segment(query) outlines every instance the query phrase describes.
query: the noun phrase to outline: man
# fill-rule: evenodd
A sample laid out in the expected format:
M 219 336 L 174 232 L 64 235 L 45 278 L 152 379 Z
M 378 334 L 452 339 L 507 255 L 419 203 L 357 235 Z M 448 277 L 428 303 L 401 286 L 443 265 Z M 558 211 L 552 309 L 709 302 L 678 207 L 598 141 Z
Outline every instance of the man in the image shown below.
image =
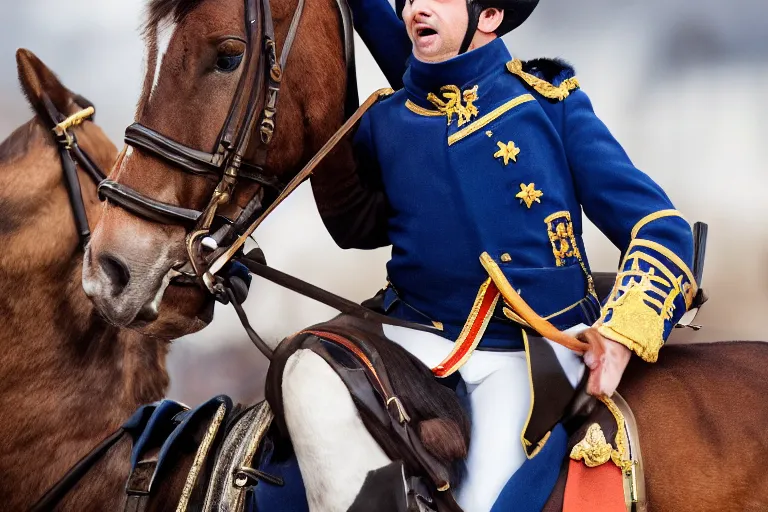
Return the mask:
M 479 307 L 488 301 L 489 266 L 499 269 L 504 278 L 537 313 L 561 329 L 579 333 L 593 325 L 592 334 L 600 340 L 583 357 L 590 371 L 587 390 L 595 396 L 612 395 L 633 352 L 652 363 L 677 320 L 690 305 L 697 288 L 691 273 L 693 242 L 691 229 L 658 185 L 637 169 L 596 114 L 567 64 L 543 59 L 525 64 L 512 58 L 500 37 L 520 25 L 533 12 L 538 0 L 400 0 L 396 7 L 412 45 L 410 57 L 404 54 L 402 27 L 385 0 L 353 1 L 356 27 L 392 83 L 409 58 L 402 89 L 374 105 L 362 119 L 354 140 L 357 167 L 353 173 L 316 175 L 312 179 L 314 193 L 326 227 L 340 247 L 366 249 L 393 245 L 382 309 L 390 316 L 438 327 L 441 336 L 385 325 L 385 333 L 443 377 L 458 371 L 466 384 L 473 418 L 466 479 L 456 499 L 466 512 L 489 511 L 512 476 L 537 452 L 518 436 L 528 426 L 532 392 L 528 374 L 526 325 L 517 313 L 495 295 L 490 310 Z M 602 306 L 597 300 L 582 239 L 582 211 L 623 253 L 620 271 L 613 293 Z M 585 368 L 572 354 L 557 352 L 564 372 L 573 385 L 580 380 Z M 564 455 L 565 435 L 554 429 L 547 444 L 559 446 L 553 460 Z M 464 357 L 449 359 L 463 343 Z M 542 507 L 540 498 L 530 507 Z

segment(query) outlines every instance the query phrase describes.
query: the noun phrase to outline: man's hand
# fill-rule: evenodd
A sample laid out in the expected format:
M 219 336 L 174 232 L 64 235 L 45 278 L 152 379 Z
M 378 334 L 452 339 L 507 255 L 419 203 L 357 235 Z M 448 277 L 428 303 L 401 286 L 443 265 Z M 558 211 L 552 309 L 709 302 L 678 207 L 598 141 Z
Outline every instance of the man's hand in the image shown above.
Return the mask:
M 590 347 L 583 357 L 586 364 L 590 370 L 590 374 L 587 385 L 587 392 L 594 396 L 611 396 L 615 391 L 632 354 L 630 350 L 623 345 L 602 336 L 594 326 L 580 334 L 578 338 L 589 343 Z

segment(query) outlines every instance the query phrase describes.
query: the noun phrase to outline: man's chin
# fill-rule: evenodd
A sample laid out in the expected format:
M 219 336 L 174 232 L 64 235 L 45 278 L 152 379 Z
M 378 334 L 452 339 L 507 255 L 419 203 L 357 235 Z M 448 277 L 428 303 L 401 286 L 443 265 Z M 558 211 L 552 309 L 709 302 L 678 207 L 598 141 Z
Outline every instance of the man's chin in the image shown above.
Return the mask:
M 428 63 L 438 63 L 446 61 L 456 56 L 458 52 L 456 51 L 451 52 L 446 50 L 435 42 L 434 44 L 424 45 L 419 46 L 414 43 L 413 51 L 414 57 L 420 61 Z

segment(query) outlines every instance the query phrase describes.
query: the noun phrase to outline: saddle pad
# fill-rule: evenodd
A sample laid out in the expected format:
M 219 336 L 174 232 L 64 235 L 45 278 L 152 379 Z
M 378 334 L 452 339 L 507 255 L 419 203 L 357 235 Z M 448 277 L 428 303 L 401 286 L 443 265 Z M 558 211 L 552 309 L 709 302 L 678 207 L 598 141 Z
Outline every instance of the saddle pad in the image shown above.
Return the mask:
M 581 461 L 570 460 L 564 496 L 563 512 L 627 512 L 624 495 L 623 478 L 621 471 L 617 466 L 610 462 L 592 468 L 588 467 Z

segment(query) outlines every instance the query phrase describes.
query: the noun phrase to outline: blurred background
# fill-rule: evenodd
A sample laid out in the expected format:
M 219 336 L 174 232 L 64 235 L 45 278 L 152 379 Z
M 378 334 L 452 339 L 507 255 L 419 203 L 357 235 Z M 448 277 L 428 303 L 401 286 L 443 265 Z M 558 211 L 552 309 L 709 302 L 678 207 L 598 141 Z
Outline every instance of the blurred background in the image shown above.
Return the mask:
M 658 182 L 690 222 L 705 221 L 710 228 L 703 284 L 710 298 L 695 322 L 704 326 L 701 331 L 675 330 L 669 343 L 768 339 L 763 315 L 768 311 L 768 61 L 768 6 L 764 0 L 653 0 L 616 2 L 609 0 L 545 0 L 524 26 L 504 38 L 516 58 L 559 57 L 572 63 L 599 116 L 607 123 L 639 168 Z M 99 123 L 120 148 L 124 128 L 132 122 L 143 74 L 144 47 L 139 35 L 145 3 L 139 0 L 28 0 L 4 3 L 0 26 L 0 140 L 32 116 L 17 84 L 14 50 L 24 46 L 38 55 L 70 88 L 96 103 Z M 307 185 L 302 186 L 255 234 L 271 265 L 359 302 L 384 286 L 388 248 L 371 251 L 343 251 L 337 248 L 322 226 Z M 202 332 L 174 342 L 168 364 L 171 375 L 171 397 L 193 405 L 217 393 L 227 393 L 236 400 L 250 402 L 260 398 L 266 364 L 248 340 L 231 308 L 217 307 L 215 322 Z M 281 338 L 311 324 L 332 317 L 335 311 L 255 278 L 246 307 L 255 328 L 266 337 Z M 590 224 L 584 233 L 593 271 L 615 270 L 620 253 Z M 358 81 L 361 99 L 387 83 L 362 43 L 356 39 Z

